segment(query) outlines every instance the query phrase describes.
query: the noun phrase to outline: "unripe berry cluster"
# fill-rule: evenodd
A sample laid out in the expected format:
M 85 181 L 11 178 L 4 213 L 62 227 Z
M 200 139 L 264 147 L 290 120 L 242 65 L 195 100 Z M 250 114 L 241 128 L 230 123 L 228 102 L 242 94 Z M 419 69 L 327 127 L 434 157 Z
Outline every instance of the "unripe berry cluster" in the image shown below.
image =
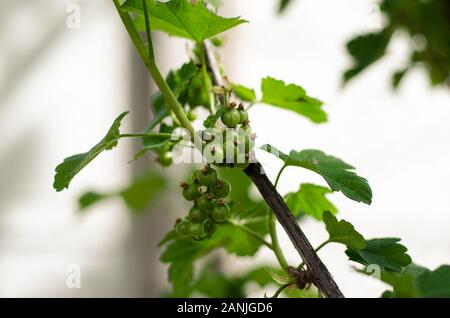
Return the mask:
M 212 130 L 202 132 L 202 139 L 206 145 L 203 153 L 208 163 L 213 163 L 222 166 L 236 167 L 245 169 L 254 158 L 253 150 L 255 142 L 256 135 L 252 133 L 249 123 L 249 119 L 248 114 L 241 102 L 238 107 L 235 101 L 226 106 L 222 106 L 222 113 L 220 117 L 221 121 L 224 125 L 225 129 L 216 128 Z
M 194 203 L 187 216 L 183 220 L 178 219 L 176 225 L 176 231 L 179 236 L 189 236 L 196 240 L 201 240 L 211 236 L 216 231 L 218 224 L 225 222 L 231 216 L 230 208 L 224 199 L 230 194 L 230 184 L 225 180 L 218 178 L 217 173 L 211 166 L 207 165 L 203 169 L 192 172 L 192 181 L 189 183 L 184 182 L 180 185 L 183 189 L 183 198 Z

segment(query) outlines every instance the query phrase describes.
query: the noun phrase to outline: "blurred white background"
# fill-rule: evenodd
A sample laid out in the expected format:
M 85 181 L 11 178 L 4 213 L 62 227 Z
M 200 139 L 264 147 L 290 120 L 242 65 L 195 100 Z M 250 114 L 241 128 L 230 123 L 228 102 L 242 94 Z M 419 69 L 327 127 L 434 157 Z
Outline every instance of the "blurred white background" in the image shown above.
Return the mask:
M 118 201 L 103 203 L 84 216 L 77 213 L 76 200 L 79 194 L 88 189 L 110 189 L 125 184 L 132 172 L 132 166 L 126 164 L 132 153 L 132 145 L 124 141 L 115 151 L 104 154 L 77 177 L 68 191 L 57 193 L 52 190 L 53 168 L 67 155 L 84 151 L 101 138 L 115 116 L 124 110 L 147 106 L 132 99 L 134 69 L 129 41 L 110 1 L 65 1 L 45 0 L 37 2 L 20 0 L 0 3 L 0 131 L 2 138 L 0 146 L 0 296 L 158 296 L 165 288 L 165 269 L 158 262 L 157 240 L 170 225 L 177 209 L 174 203 L 161 207 L 159 212 L 169 214 L 169 221 L 160 221 L 156 215 L 145 217 L 153 240 L 140 241 L 139 217 L 131 216 Z M 448 91 L 430 88 L 424 73 L 417 69 L 407 76 L 397 93 L 390 89 L 390 74 L 404 64 L 407 40 L 399 35 L 389 49 L 388 56 L 342 90 L 340 86 L 340 75 L 350 62 L 343 45 L 353 36 L 380 26 L 374 0 L 297 0 L 282 17 L 276 15 L 276 0 L 227 0 L 221 13 L 227 16 L 241 16 L 250 22 L 227 33 L 223 56 L 229 76 L 235 82 L 259 89 L 261 78 L 268 75 L 302 85 L 310 94 L 328 102 L 329 124 L 314 125 L 299 116 L 267 106 L 254 106 L 250 115 L 260 143 L 271 143 L 283 150 L 316 148 L 337 156 L 356 166 L 358 173 L 368 179 L 374 192 L 373 204 L 369 206 L 353 203 L 338 193 L 331 196 L 340 211 L 339 218 L 350 220 L 365 237 L 400 237 L 416 263 L 432 268 L 450 261 L 449 169 L 450 99 Z M 386 287 L 354 272 L 340 246 L 329 246 L 320 253 L 347 297 L 378 297 Z M 158 36 L 157 52 L 163 71 L 177 67 L 186 60 L 185 41 Z M 310 173 L 292 167 L 281 179 L 280 192 L 296 190 L 300 182 L 324 182 Z M 273 262 L 272 256 L 263 250 L 256 259 L 227 259 L 227 271 L 236 272 L 256 261 Z M 321 243 L 326 237 L 323 225 L 309 220 L 302 226 L 313 244 Z M 70 264 L 80 264 L 82 271 L 82 289 L 66 288 L 67 269 Z M 73 2 L 81 7 L 81 28 L 67 29 L 67 6 Z M 260 154 L 270 178 L 274 177 L 281 164 L 272 157 Z M 289 250 L 288 259 L 295 263 L 298 259 L 287 238 L 282 235 L 282 244 Z M 132 129 L 131 114 L 125 129 Z

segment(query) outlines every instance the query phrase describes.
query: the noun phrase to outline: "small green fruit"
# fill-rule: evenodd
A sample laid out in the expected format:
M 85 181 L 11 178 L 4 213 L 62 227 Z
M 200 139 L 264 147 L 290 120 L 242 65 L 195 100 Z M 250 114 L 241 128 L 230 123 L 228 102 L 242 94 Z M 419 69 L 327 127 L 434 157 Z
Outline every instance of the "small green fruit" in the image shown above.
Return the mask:
M 204 213 L 203 212 L 198 206 L 195 206 L 191 208 L 189 212 L 189 216 L 192 221 L 197 222 L 202 221 L 204 217 Z
M 176 233 L 181 236 L 186 236 L 190 234 L 189 229 L 190 222 L 186 220 L 182 221 L 176 225 Z
M 189 113 L 188 111 L 187 118 L 191 121 L 193 121 L 197 119 L 197 118 L 196 114 L 192 111 L 190 111 Z
M 219 223 L 222 222 L 226 221 L 230 216 L 231 212 L 230 213 L 230 209 L 226 203 L 222 201 L 220 201 L 215 205 L 213 210 L 211 214 L 211 216 L 215 222 Z
M 212 197 L 212 195 L 208 194 L 201 196 L 198 200 L 197 204 L 199 208 L 203 211 L 207 213 L 210 213 L 214 207 L 214 201 Z
M 193 170 L 192 176 L 192 178 L 191 176 L 193 182 L 196 184 L 200 183 L 199 182 L 199 175 L 201 174 L 201 170 L 195 170 L 194 172 Z
M 217 180 L 217 173 L 214 169 L 209 166 L 205 166 L 204 169 L 201 170 L 201 172 L 198 177 L 199 179 L 199 184 L 205 186 L 210 187 L 214 186 Z
M 241 119 L 241 115 L 239 110 L 235 109 L 228 109 L 222 114 L 221 119 L 224 125 L 230 128 L 234 128 L 240 123 Z
M 190 235 L 194 238 L 200 238 L 204 232 L 203 225 L 199 223 L 190 223 L 188 229 L 189 235 Z
M 161 166 L 166 167 L 170 166 L 173 162 L 172 156 L 171 152 L 167 152 L 169 151 L 165 152 L 162 152 L 164 153 L 160 154 L 157 160 Z
M 198 189 L 198 185 L 194 184 L 190 184 L 182 183 L 181 186 L 183 188 L 183 192 L 182 194 L 184 198 L 188 201 L 192 201 L 195 200 L 201 196 L 201 194 Z
M 215 186 L 211 188 L 211 193 L 218 199 L 227 197 L 230 192 L 231 188 L 230 184 L 225 180 L 219 179 L 218 179 Z

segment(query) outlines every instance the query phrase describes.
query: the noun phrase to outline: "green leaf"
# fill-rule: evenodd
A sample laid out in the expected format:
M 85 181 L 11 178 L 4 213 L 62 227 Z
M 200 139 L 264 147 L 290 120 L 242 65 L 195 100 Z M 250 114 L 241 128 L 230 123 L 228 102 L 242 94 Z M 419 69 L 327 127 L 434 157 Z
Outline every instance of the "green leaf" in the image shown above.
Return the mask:
M 179 263 L 173 263 L 169 266 L 168 277 L 169 275 L 169 280 L 172 284 L 173 288 L 174 296 L 179 297 L 186 297 L 190 295 L 191 291 L 191 285 L 193 278 L 193 264 L 189 262 L 181 262 Z
M 217 121 L 225 111 L 227 107 L 221 106 L 216 110 L 217 111 L 213 114 L 208 116 L 206 120 L 203 123 L 204 127 L 207 128 L 214 128 L 216 124 Z
M 393 291 L 387 291 L 383 293 L 382 297 L 397 298 L 439 298 L 441 297 L 450 298 L 450 265 L 444 265 L 433 271 L 418 265 L 412 263 L 404 267 L 401 272 L 396 272 L 388 271 L 384 269 L 379 273 L 368 272 L 364 270 L 358 270 L 360 273 L 377 278 L 393 287 Z
M 370 204 L 372 200 L 372 192 L 367 180 L 359 176 L 353 171 L 355 168 L 336 157 L 327 155 L 323 152 L 319 150 L 304 150 L 299 152 L 292 150 L 289 155 L 285 154 L 276 148 L 270 145 L 263 145 L 262 149 L 276 156 L 284 161 L 285 165 L 290 166 L 298 166 L 315 172 L 323 177 L 333 191 L 340 191 L 349 198 L 355 201 Z
M 294 285 L 292 285 L 288 287 L 282 292 L 286 295 L 287 298 L 318 298 L 318 293 L 317 289 L 313 286 L 311 288 L 307 289 L 300 289 Z
M 433 271 L 427 271 L 422 273 L 418 278 L 418 288 L 420 297 L 433 298 L 450 298 L 450 265 L 444 265 Z
M 120 192 L 121 196 L 129 208 L 130 209 L 135 212 L 141 212 L 145 210 L 149 205 L 156 197 L 165 187 L 167 183 L 165 178 L 151 170 L 148 171 L 148 172 L 136 179 L 125 189 Z
M 333 214 L 337 214 L 337 208 L 327 199 L 326 195 L 333 192 L 329 188 L 307 183 L 301 185 L 299 190 L 293 193 L 289 193 L 286 197 L 286 201 L 287 205 L 294 216 L 298 217 L 302 214 L 306 214 L 311 216 L 320 221 L 322 220 L 322 216 L 324 211 L 329 211 Z
M 379 32 L 366 34 L 353 39 L 347 43 L 347 49 L 349 54 L 353 57 L 354 65 L 344 73 L 344 82 L 347 82 L 360 73 L 380 58 L 384 56 L 387 46 L 389 43 L 392 33 L 390 29 L 386 28 Z
M 261 198 L 259 195 L 255 197 L 252 192 L 253 185 L 251 181 L 241 169 L 224 168 L 220 168 L 218 172 L 220 176 L 231 184 L 230 201 L 234 203 L 231 208 L 233 216 L 235 216 L 242 220 L 255 217 L 259 217 L 267 214 L 267 204 Z
M 211 241 L 195 241 L 191 239 L 186 238 L 178 238 L 172 241 L 166 248 L 164 252 L 161 257 L 161 261 L 165 263 L 184 262 L 191 262 L 200 257 L 210 252 L 215 246 Z
M 266 270 L 270 275 L 273 280 L 274 281 L 278 284 L 282 285 L 286 284 L 293 283 L 293 280 L 285 271 L 271 268 L 266 268 Z
M 417 280 L 419 276 L 426 272 L 430 272 L 429 270 L 423 267 L 411 263 L 404 268 L 401 273 L 388 271 L 384 270 L 381 271 L 380 280 L 392 286 L 393 288 L 392 294 L 390 294 L 390 297 L 411 298 L 416 297 L 420 297 L 420 294 L 418 290 Z M 363 271 L 359 271 L 369 275 L 372 273 L 366 273 Z
M 411 263 L 411 259 L 407 253 L 407 248 L 399 243 L 400 239 L 398 238 L 382 238 L 376 239 L 366 240 L 366 247 L 361 250 L 347 249 L 346 253 L 350 260 L 357 262 L 366 266 L 372 264 L 378 265 L 385 270 L 397 272 L 401 272 L 404 267 Z
M 125 112 L 116 118 L 113 124 L 104 138 L 96 145 L 92 149 L 85 153 L 74 155 L 63 160 L 63 162 L 56 167 L 53 187 L 59 192 L 68 187 L 72 179 L 86 166 L 102 152 L 114 148 L 118 143 L 120 133 L 119 129 L 123 118 L 130 112 Z
M 81 196 L 78 201 L 80 210 L 84 210 L 101 201 L 110 197 L 110 195 L 96 192 L 87 192 Z
M 232 87 L 234 92 L 238 98 L 244 101 L 252 102 L 256 101 L 256 94 L 254 90 L 252 89 L 239 84 L 232 84 Z
M 221 225 L 210 240 L 216 241 L 218 246 L 219 245 L 224 247 L 228 253 L 237 255 L 238 256 L 253 256 L 261 247 L 261 242 L 253 237 L 236 225 L 230 223 Z M 257 222 L 249 223 L 245 225 L 257 233 L 261 236 L 264 236 L 267 232 L 266 220 L 261 219 Z
M 241 276 L 241 279 L 245 281 L 246 282 L 254 282 L 260 287 L 264 287 L 268 285 L 273 281 L 271 276 L 270 275 L 266 269 L 270 267 L 264 266 L 266 267 L 259 267 L 252 270 Z
M 119 197 L 124 200 L 125 203 L 130 210 L 134 212 L 144 212 L 145 210 L 150 204 L 165 187 L 167 182 L 165 178 L 153 170 L 149 170 L 137 178 L 136 178 L 128 185 L 124 189 L 103 193 L 90 191 L 86 193 L 79 198 L 79 206 L 81 210 L 83 210 L 103 200 L 115 197 Z
M 162 261 L 168 263 L 182 261 L 192 261 L 207 254 L 215 248 L 224 247 L 229 253 L 241 256 L 252 256 L 258 251 L 262 244 L 239 227 L 231 223 L 227 223 L 220 226 L 211 238 L 203 241 L 196 241 L 186 238 L 178 238 L 172 241 L 167 247 L 161 258 Z M 264 220 L 246 225 L 254 231 L 260 234 L 266 232 Z
M 143 145 L 140 151 L 134 155 L 133 161 L 140 158 L 141 157 L 147 152 L 151 150 L 157 150 L 162 149 L 171 142 L 171 137 L 167 136 L 146 136 L 148 137 L 143 137 L 142 140 Z
M 202 269 L 198 279 L 193 286 L 193 291 L 198 292 L 205 296 L 212 298 L 245 298 L 245 293 L 244 286 L 248 281 L 244 279 L 237 277 L 229 277 L 225 276 L 217 264 L 211 263 Z
M 173 0 L 166 2 L 158 2 L 148 1 L 148 9 L 150 20 L 151 29 L 161 31 L 173 36 L 181 37 L 193 40 L 200 43 L 206 39 L 211 38 L 246 21 L 239 18 L 226 18 L 218 16 L 210 11 L 199 1 L 193 4 L 188 0 Z M 122 9 L 142 15 L 144 14 L 142 0 L 128 0 L 122 5 Z
M 278 11 L 279 13 L 283 13 L 286 9 L 293 1 L 291 0 L 280 0 Z
M 245 273 L 235 276 L 228 276 L 224 274 L 220 266 L 215 262 L 211 262 L 202 267 L 197 278 L 193 276 L 191 281 L 185 280 L 184 287 L 179 284 L 185 278 L 190 277 L 187 275 L 183 278 L 183 274 L 187 274 L 188 270 L 192 268 L 192 264 L 180 264 L 180 274 L 175 271 L 176 266 L 169 268 L 169 275 L 177 286 L 173 286 L 177 290 L 170 297 L 186 297 L 190 296 L 194 293 L 202 297 L 221 298 L 246 298 L 246 285 L 252 282 L 256 283 L 259 287 L 263 287 L 272 283 L 273 281 L 264 267 L 257 267 Z
M 315 123 L 327 122 L 327 115 L 322 108 L 323 104 L 320 100 L 310 97 L 302 87 L 294 84 L 290 84 L 286 85 L 283 81 L 275 79 L 271 77 L 267 77 L 262 80 L 262 91 L 263 95 L 262 102 L 274 106 L 293 111 L 308 118 Z
M 353 228 L 355 227 L 352 224 L 344 220 L 338 221 L 336 217 L 332 215 L 329 211 L 323 212 L 323 220 L 326 225 L 327 232 L 329 233 L 329 241 L 344 244 L 349 248 L 355 250 L 360 250 L 365 248 L 366 244 L 363 236 Z
M 411 68 L 407 67 L 394 73 L 392 77 L 392 85 L 394 89 L 397 89 L 399 86 L 404 77 L 408 72 L 410 69 Z
M 174 240 L 175 239 L 179 237 L 175 230 L 169 230 L 171 231 L 167 232 L 163 239 L 158 243 L 158 247 L 162 247 L 163 246 L 167 243 Z

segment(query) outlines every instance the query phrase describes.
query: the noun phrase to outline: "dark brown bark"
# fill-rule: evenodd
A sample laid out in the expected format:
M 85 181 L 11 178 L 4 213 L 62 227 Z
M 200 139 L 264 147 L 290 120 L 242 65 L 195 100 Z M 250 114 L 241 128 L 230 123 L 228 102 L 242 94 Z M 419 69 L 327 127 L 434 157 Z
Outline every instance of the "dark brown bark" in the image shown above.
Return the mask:
M 292 242 L 302 259 L 306 265 L 314 284 L 326 297 L 335 298 L 345 298 L 337 285 L 329 271 L 320 259 L 301 229 L 299 225 L 285 203 L 282 197 L 264 172 L 259 162 L 250 164 L 248 168 L 244 170 L 247 175 L 254 183 L 265 200 L 271 208 Z M 208 68 L 215 85 L 220 86 L 224 86 L 224 81 L 219 72 L 218 64 L 210 43 L 206 41 L 204 46 L 206 53 Z
M 283 227 L 298 252 L 305 263 L 314 283 L 326 297 L 339 298 L 343 298 L 344 296 L 326 267 L 316 253 L 301 229 L 299 225 L 286 205 L 283 199 L 265 173 L 259 163 L 251 163 L 248 168 L 244 170 L 254 183 L 265 200 L 271 208 L 280 223 Z

